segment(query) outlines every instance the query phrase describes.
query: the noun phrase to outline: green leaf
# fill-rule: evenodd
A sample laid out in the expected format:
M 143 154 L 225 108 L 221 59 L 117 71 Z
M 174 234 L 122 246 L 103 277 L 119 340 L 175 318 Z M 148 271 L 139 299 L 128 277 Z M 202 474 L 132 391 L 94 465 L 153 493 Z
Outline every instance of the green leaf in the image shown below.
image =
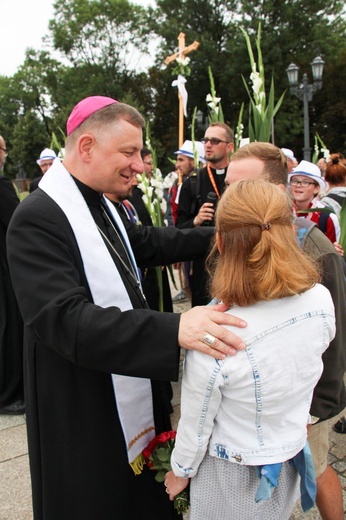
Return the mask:
M 335 213 L 331 208 L 327 207 L 318 207 L 316 208 L 311 208 L 299 210 L 296 211 L 297 215 L 307 213 Z
M 155 480 L 158 482 L 164 482 L 165 476 L 167 472 L 165 471 L 158 471 L 158 472 L 155 476 Z
M 341 229 L 341 233 L 339 241 L 345 252 L 346 250 L 346 205 L 344 201 L 341 209 L 340 216 L 339 220 Z
M 165 462 L 169 461 L 170 459 L 171 454 L 170 453 L 166 448 L 158 448 L 156 451 L 157 456 L 160 461 Z

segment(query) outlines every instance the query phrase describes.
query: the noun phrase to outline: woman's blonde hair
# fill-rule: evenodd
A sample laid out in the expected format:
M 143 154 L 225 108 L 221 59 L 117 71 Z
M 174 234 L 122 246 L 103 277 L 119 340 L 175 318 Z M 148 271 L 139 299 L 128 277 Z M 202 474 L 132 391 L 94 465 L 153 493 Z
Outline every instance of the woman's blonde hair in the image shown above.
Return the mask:
M 266 301 L 302 293 L 319 281 L 318 267 L 299 247 L 296 239 L 291 211 L 291 202 L 287 194 L 277 186 L 262 180 L 245 180 L 230 185 L 224 193 L 217 207 L 215 222 L 220 239 L 221 255 L 216 240 L 207 260 L 207 268 L 211 276 L 210 289 L 211 295 L 218 298 L 228 305 L 246 306 L 261 301 Z

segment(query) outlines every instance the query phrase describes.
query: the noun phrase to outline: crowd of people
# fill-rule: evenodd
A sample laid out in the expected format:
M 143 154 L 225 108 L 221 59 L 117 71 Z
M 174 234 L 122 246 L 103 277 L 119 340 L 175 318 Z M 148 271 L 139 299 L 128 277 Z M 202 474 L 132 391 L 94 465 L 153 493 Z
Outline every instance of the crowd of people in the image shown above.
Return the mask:
M 37 161 L 42 173 L 20 204 L 10 181 L 0 175 L 1 222 L 2 298 L 9 310 L 2 318 L 0 384 L 0 413 L 26 413 L 34 520 L 139 518 L 157 520 L 182 518 L 173 507 L 173 498 L 190 484 L 191 520 L 288 519 L 300 495 L 304 511 L 316 504 L 324 520 L 344 518 L 341 482 L 328 462 L 328 420 L 340 414 L 346 406 L 345 374 L 345 266 L 342 247 L 340 217 L 346 192 L 346 162 L 340 154 L 332 154 L 324 171 L 309 161 L 298 162 L 292 150 L 267 143 L 250 143 L 234 151 L 233 130 L 225 123 L 211 123 L 200 142 L 185 141 L 176 153 L 176 171 L 168 194 L 171 226 L 155 227 L 144 204 L 135 174 L 153 175 L 153 156 L 141 141 L 145 120 L 135 108 L 105 96 L 91 96 L 80 101 L 69 114 L 64 159 L 46 147 Z M 171 381 L 178 380 L 180 348 L 186 349 L 181 401 L 181 417 L 165 487 L 157 484 L 154 473 L 142 465 L 141 452 L 156 434 L 171 429 Z M 179 269 L 182 298 L 191 297 L 191 309 L 179 315 L 173 311 L 166 266 L 173 264 Z M 157 266 L 161 269 L 164 312 L 158 308 Z M 0 155 L 2 168 L 8 150 L 1 137 Z M 344 432 L 342 418 L 334 429 Z

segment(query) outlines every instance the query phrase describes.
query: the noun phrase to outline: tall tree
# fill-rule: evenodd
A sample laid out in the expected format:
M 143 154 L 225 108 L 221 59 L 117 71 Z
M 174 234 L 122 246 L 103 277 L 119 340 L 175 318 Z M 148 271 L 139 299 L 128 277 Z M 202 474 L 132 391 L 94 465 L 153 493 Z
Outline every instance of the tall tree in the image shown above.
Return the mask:
M 54 19 L 50 21 L 49 26 L 51 33 L 53 47 L 61 52 L 72 66 L 87 65 L 92 69 L 96 66 L 103 67 L 105 73 L 115 76 L 129 72 L 134 65 L 140 58 L 140 54 L 147 52 L 148 33 L 145 21 L 145 9 L 139 6 L 131 4 L 128 0 L 57 0 L 54 4 Z
M 206 113 L 205 97 L 209 90 L 209 82 L 207 74 L 208 64 L 212 69 L 217 92 L 221 98 L 226 121 L 235 127 L 241 103 L 248 107 L 248 99 L 242 80 L 242 74 L 252 88 L 249 79 L 251 71 L 245 41 L 239 27 L 244 27 L 254 43 L 259 21 L 262 25 L 262 50 L 268 91 L 272 75 L 275 82 L 276 101 L 286 89 L 284 102 L 275 120 L 275 143 L 281 146 L 291 146 L 297 150 L 298 156 L 303 146 L 303 127 L 302 104 L 289 93 L 287 77 L 285 70 L 292 60 L 299 64 L 303 72 L 317 54 L 321 53 L 326 62 L 323 90 L 314 99 L 317 108 L 311 111 L 311 129 L 321 125 L 317 122 L 321 116 L 317 110 L 319 97 L 327 100 L 330 87 L 328 69 L 335 61 L 340 49 L 345 46 L 345 13 L 342 2 L 338 0 L 321 1 L 297 0 L 288 3 L 283 0 L 273 2 L 254 0 L 240 2 L 231 2 L 184 0 L 176 2 L 172 0 L 158 0 L 158 9 L 152 17 L 152 26 L 163 39 L 162 48 L 158 55 L 157 66 L 161 68 L 165 81 L 157 84 L 158 99 L 162 104 L 162 94 L 169 94 L 168 86 L 170 79 L 168 72 L 162 69 L 162 62 L 165 54 L 171 53 L 176 47 L 176 38 L 180 31 L 185 32 L 188 39 L 196 39 L 202 44 L 191 60 L 192 75 L 188 79 L 189 102 L 190 114 L 195 105 Z M 175 112 L 169 109 L 169 125 L 176 125 Z M 339 107 L 337 113 L 329 106 L 329 122 L 333 111 L 336 120 L 342 114 Z M 162 135 L 162 115 L 158 124 Z M 248 119 L 245 108 L 244 123 Z M 339 147 L 345 141 L 341 137 Z M 165 107 L 169 100 L 164 99 Z

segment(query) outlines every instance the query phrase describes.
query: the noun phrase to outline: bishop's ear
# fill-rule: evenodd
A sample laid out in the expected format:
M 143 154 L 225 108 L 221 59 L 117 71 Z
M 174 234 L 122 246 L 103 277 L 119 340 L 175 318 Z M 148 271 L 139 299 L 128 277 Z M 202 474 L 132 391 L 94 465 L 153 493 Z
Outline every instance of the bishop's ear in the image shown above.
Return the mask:
M 79 138 L 78 143 L 78 147 L 79 153 L 81 157 L 85 162 L 89 162 L 91 158 L 91 155 L 92 149 L 95 143 L 95 139 L 93 135 L 91 134 L 82 134 Z

